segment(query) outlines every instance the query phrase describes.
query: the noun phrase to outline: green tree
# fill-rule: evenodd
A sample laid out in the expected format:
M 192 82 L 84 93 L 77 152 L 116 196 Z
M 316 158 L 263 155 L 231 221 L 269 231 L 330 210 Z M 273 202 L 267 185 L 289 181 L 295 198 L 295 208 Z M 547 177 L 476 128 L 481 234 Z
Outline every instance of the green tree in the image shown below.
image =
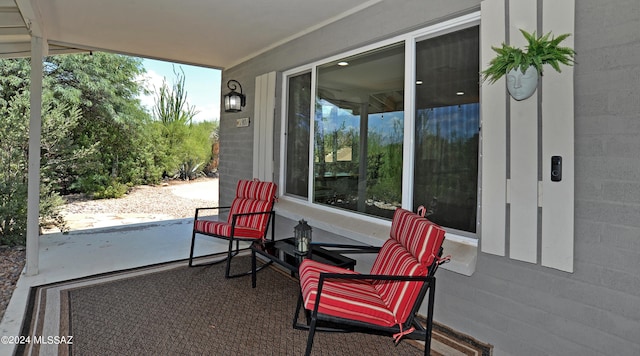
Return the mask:
M 27 182 L 26 175 L 27 167 L 26 154 L 28 150 L 27 122 L 21 113 L 16 113 L 17 109 L 15 103 L 17 99 L 11 98 L 7 100 L 3 99 L 0 105 L 0 114 L 2 118 L 0 122 L 0 239 L 0 245 L 5 244 L 13 245 L 23 242 L 26 235 L 26 214 Z
M 161 144 L 161 132 L 154 130 L 151 116 L 141 106 L 137 96 L 144 89 L 137 79 L 144 71 L 140 59 L 112 54 L 97 53 L 46 57 L 44 65 L 41 158 L 40 217 L 42 223 L 50 221 L 64 228 L 58 212 L 62 200 L 59 194 L 74 191 L 93 193 L 99 197 L 123 195 L 129 185 L 159 181 L 161 173 L 156 147 Z M 30 66 L 28 59 L 0 60 L 0 164 L 0 237 L 3 243 L 23 243 L 25 234 L 26 222 Z
M 164 151 L 163 167 L 166 175 L 176 175 L 183 179 L 192 179 L 200 173 L 211 158 L 211 152 L 210 132 L 202 125 L 192 125 L 193 117 L 199 112 L 187 103 L 187 92 L 185 88 L 185 77 L 182 71 L 178 72 L 173 68 L 176 78 L 171 87 L 164 81 L 157 94 L 153 111 L 155 119 L 162 133 L 162 140 Z
M 183 152 L 184 162 L 187 162 L 180 171 L 183 178 L 190 179 L 200 175 L 214 172 L 217 170 L 217 157 L 218 153 L 216 149 L 219 137 L 219 126 L 217 121 L 210 121 L 194 123 L 189 126 L 188 133 L 184 146 L 186 150 Z M 189 166 L 191 169 L 190 174 L 187 169 Z
M 78 107 L 82 118 L 72 133 L 73 140 L 79 147 L 86 148 L 96 147 L 94 154 L 64 174 L 68 179 L 62 187 L 62 191 L 80 191 L 93 194 L 97 197 L 116 197 L 125 193 L 129 185 L 156 182 L 161 178 L 158 164 L 156 131 L 147 129 L 151 122 L 149 114 L 143 109 L 137 97 L 145 89 L 137 78 L 144 73 L 141 59 L 121 55 L 102 53 L 54 56 L 46 58 L 45 71 L 45 86 L 56 100 L 67 105 Z
M 161 91 L 158 110 L 161 119 L 155 120 L 140 104 L 137 95 L 145 90 L 138 78 L 145 72 L 140 59 L 107 53 L 48 56 L 44 64 L 41 152 L 40 223 L 51 222 L 65 228 L 58 211 L 63 201 L 59 195 L 79 191 L 92 194 L 96 197 L 116 197 L 124 194 L 130 185 L 158 182 L 169 161 L 174 160 L 173 169 L 201 166 L 213 160 L 218 122 L 192 125 L 191 121 L 196 111 L 186 104 L 186 92 L 184 88 L 184 76 L 179 76 L 172 91 L 165 85 Z M 27 181 L 30 65 L 28 59 L 0 60 L 0 181 L 0 244 L 24 243 L 26 227 Z
M 29 102 L 29 62 L 25 58 L 15 60 L 0 60 L 0 86 L 2 93 L 0 100 L 0 163 L 0 175 L 0 244 L 23 244 L 26 234 L 28 155 L 28 128 L 30 111 Z M 40 188 L 40 215 L 42 223 L 51 222 L 64 229 L 64 223 L 59 214 L 59 208 L 63 200 L 56 191 L 60 181 L 59 170 L 78 164 L 91 150 L 77 149 L 68 138 L 78 122 L 79 112 L 76 108 L 61 104 L 48 95 L 43 95 Z

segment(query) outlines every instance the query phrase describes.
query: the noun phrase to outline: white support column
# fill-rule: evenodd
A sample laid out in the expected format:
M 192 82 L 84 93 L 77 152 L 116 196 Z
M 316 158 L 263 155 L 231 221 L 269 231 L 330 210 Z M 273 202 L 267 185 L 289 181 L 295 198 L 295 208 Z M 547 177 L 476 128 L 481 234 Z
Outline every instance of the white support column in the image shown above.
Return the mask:
M 573 273 L 574 247 L 574 101 L 573 67 L 563 66 L 562 72 L 558 73 L 550 67 L 546 68 L 542 84 L 543 120 L 542 163 L 543 177 L 541 265 Z M 543 33 L 552 32 L 554 36 L 566 33 L 573 34 L 560 44 L 574 49 L 575 27 L 575 4 L 573 0 L 543 0 Z M 551 158 L 554 154 L 562 157 L 562 180 L 558 182 L 551 181 Z
M 521 101 L 510 98 L 510 193 L 510 210 L 509 253 L 510 258 L 533 263 L 537 263 L 538 199 L 538 91 L 529 98 Z M 529 32 L 535 31 L 537 26 L 537 2 L 529 0 L 509 0 L 509 21 L 510 45 L 517 47 L 524 48 L 527 43 L 519 30 L 523 29 Z
M 540 91 L 528 99 L 520 101 L 513 100 L 505 91 L 503 78 L 493 85 L 483 84 L 481 94 L 482 125 L 481 136 L 481 161 L 482 165 L 480 245 L 482 252 L 504 256 L 508 240 L 508 256 L 512 259 L 534 263 L 568 272 L 573 272 L 574 246 L 574 117 L 573 67 L 562 67 L 562 73 L 557 73 L 551 68 L 546 68 Z M 555 36 L 565 33 L 575 33 L 575 0 L 544 0 L 540 1 L 522 0 L 482 0 L 481 5 L 482 20 L 481 33 L 481 68 L 485 68 L 494 56 L 491 46 L 497 46 L 505 40 L 504 18 L 508 20 L 509 45 L 523 48 L 527 43 L 518 29 L 534 32 L 542 19 L 542 31 L 538 35 L 552 31 Z M 551 156 L 562 156 L 562 182 L 550 181 Z M 510 100 L 509 124 L 510 130 L 506 132 L 506 100 Z M 510 166 L 509 174 L 510 180 L 506 181 L 505 159 L 508 155 Z M 573 48 L 574 35 L 561 44 Z M 509 222 L 505 221 L 505 202 L 509 203 Z M 538 218 L 540 206 L 542 211 L 541 222 Z M 541 116 L 542 130 L 538 129 Z M 505 226 L 510 229 L 505 237 Z M 507 136 L 511 142 L 507 148 Z M 542 225 L 538 234 L 539 221 Z M 538 180 L 541 170 L 542 180 Z M 542 11 L 538 12 L 542 3 Z
M 31 44 L 30 105 L 29 140 L 28 181 L 27 215 L 26 258 L 26 274 L 30 276 L 38 274 L 39 262 L 39 213 L 40 191 L 40 160 L 41 138 L 42 92 L 43 74 L 43 58 L 45 55 L 45 48 L 46 44 L 41 37 L 32 37 Z
M 506 129 L 506 100 L 505 79 L 501 78 L 494 84 L 483 83 L 481 90 L 481 163 L 482 170 L 481 189 L 481 248 L 482 252 L 505 256 L 506 220 L 506 160 L 507 156 Z M 498 46 L 505 41 L 505 0 L 484 0 L 481 4 L 481 61 L 480 68 L 485 69 L 496 53 L 490 47 Z
M 274 117 L 276 81 L 276 72 L 271 72 L 256 77 L 255 82 L 255 103 L 253 123 L 254 129 L 253 172 L 253 177 L 265 181 L 274 181 L 273 169 L 274 163 L 273 141 L 274 125 Z

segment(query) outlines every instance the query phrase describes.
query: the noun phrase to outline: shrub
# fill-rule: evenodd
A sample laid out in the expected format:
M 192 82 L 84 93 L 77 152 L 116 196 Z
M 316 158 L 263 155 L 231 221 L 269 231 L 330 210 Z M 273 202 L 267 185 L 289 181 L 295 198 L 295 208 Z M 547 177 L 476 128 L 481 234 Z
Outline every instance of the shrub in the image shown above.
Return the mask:
M 128 192 L 129 188 L 128 184 L 123 184 L 113 180 L 110 184 L 105 187 L 100 187 L 99 191 L 94 192 L 93 197 L 97 199 L 106 199 L 119 198 L 123 196 Z

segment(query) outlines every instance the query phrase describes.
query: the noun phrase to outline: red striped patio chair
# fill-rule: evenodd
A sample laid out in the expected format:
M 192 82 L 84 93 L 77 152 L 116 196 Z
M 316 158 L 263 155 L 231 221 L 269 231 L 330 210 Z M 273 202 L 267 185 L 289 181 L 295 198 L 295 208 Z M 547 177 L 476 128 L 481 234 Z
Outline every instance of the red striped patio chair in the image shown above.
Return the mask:
M 435 271 L 440 264 L 449 260 L 441 257 L 445 231 L 422 216 L 403 209 L 397 209 L 394 215 L 389 238 L 380 248 L 376 259 L 369 274 L 363 274 L 307 259 L 302 262 L 299 269 L 301 291 L 294 319 L 294 328 L 309 330 L 306 355 L 310 355 L 315 331 L 365 331 L 388 332 L 397 343 L 404 336 L 425 341 L 425 355 L 429 354 L 431 338 L 433 306 L 435 291 Z M 426 326 L 416 320 L 416 314 L 428 292 Z M 303 307 L 306 318 L 306 325 L 298 321 L 301 307 Z
M 226 258 L 211 263 L 198 265 L 198 266 L 215 264 L 226 261 L 225 278 L 231 278 L 249 274 L 249 272 L 234 275 L 230 274 L 230 265 L 232 257 L 238 254 L 240 250 L 239 241 L 253 242 L 260 239 L 265 240 L 271 223 L 271 240 L 274 240 L 274 233 L 275 215 L 273 208 L 276 197 L 277 185 L 272 182 L 264 182 L 257 180 L 240 180 L 237 185 L 236 195 L 230 207 L 213 207 L 196 209 L 193 227 L 189 261 L 189 266 L 195 266 L 193 263 L 195 239 L 197 234 L 228 240 L 228 250 Z M 223 210 L 229 210 L 227 221 L 214 221 L 200 215 L 203 210 L 218 210 L 218 214 Z

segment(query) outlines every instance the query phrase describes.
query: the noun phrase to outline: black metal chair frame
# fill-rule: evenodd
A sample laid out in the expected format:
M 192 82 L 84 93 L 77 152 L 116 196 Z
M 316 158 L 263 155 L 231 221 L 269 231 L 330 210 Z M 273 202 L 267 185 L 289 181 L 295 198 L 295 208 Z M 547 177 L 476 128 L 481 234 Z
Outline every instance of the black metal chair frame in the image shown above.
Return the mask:
M 316 331 L 327 332 L 369 332 L 373 331 L 383 334 L 396 334 L 414 327 L 414 331 L 406 336 L 412 339 L 419 339 L 425 342 L 424 356 L 429 355 L 430 351 L 435 293 L 435 273 L 439 265 L 448 261 L 437 258 L 430 267 L 427 276 L 405 276 L 358 274 L 321 273 L 319 278 L 317 294 L 313 311 L 305 309 L 306 325 L 298 322 L 300 311 L 303 306 L 302 292 L 300 292 L 293 321 L 293 329 L 309 330 L 305 355 L 310 356 Z M 330 316 L 318 312 L 323 285 L 326 279 L 363 280 L 420 281 L 424 282 L 420 290 L 417 298 L 412 308 L 410 315 L 401 328 L 397 325 L 390 327 L 385 327 L 353 320 Z M 350 250 L 339 251 L 343 253 L 370 253 L 380 250 L 376 247 L 353 245 L 326 244 L 327 247 L 344 247 Z M 419 322 L 416 316 L 421 305 L 428 294 L 427 307 L 426 326 Z M 441 247 L 437 257 L 441 257 L 443 249 Z M 326 325 L 318 326 L 318 321 Z
M 195 226 L 195 222 L 198 218 L 201 211 L 206 210 L 227 210 L 232 208 L 228 206 L 226 207 L 218 207 L 196 208 L 192 233 L 189 262 L 189 267 L 195 267 L 215 265 L 226 261 L 225 274 L 225 278 L 234 278 L 252 274 L 251 270 L 242 273 L 234 274 L 230 273 L 231 262 L 232 258 L 242 250 L 238 247 L 240 242 L 253 242 L 260 239 L 260 238 L 247 238 L 234 236 L 237 219 L 242 216 L 246 216 L 264 214 L 269 214 L 269 216 L 264 234 L 261 239 L 266 239 L 270 229 L 271 231 L 270 241 L 275 241 L 275 213 L 272 206 L 270 211 L 259 212 L 241 213 L 233 214 L 232 218 L 230 236 L 226 236 L 217 234 L 211 234 L 200 231 L 196 231 Z M 199 264 L 193 264 L 195 241 L 196 234 L 200 234 L 212 237 L 224 239 L 229 241 L 228 251 L 224 258 L 212 262 Z M 271 263 L 266 263 L 255 270 L 258 271 L 269 265 Z M 235 241 L 235 250 L 233 245 Z

